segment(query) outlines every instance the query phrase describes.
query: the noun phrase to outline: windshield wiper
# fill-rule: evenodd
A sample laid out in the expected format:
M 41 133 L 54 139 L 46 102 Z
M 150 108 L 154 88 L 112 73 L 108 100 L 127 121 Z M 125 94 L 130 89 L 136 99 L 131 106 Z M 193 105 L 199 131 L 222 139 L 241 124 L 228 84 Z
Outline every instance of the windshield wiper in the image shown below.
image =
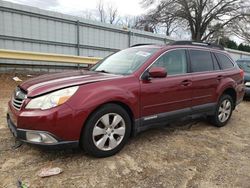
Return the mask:
M 95 72 L 96 72 L 109 73 L 111 73 L 104 70 L 95 70 Z

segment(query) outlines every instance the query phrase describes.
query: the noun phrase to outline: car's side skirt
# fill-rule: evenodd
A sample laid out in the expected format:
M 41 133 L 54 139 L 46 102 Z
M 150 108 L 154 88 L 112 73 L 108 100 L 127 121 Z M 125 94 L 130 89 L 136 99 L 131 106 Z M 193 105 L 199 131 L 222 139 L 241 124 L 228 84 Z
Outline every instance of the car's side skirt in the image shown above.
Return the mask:
M 172 123 L 178 120 L 183 120 L 187 118 L 196 118 L 200 116 L 204 116 L 213 115 L 215 112 L 216 107 L 216 103 L 210 103 L 208 104 L 200 105 L 191 107 L 169 112 L 159 113 L 161 114 L 156 114 L 140 118 L 135 120 L 134 124 L 133 135 L 135 135 L 140 132 L 144 131 L 148 129 L 163 126 Z

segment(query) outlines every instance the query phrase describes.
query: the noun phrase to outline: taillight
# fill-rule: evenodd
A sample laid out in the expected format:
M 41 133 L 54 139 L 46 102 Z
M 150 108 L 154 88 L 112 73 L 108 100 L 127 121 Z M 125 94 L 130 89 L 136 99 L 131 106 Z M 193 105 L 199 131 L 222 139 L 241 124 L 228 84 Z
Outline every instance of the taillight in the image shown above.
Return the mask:
M 240 75 L 243 80 L 244 77 L 244 72 L 241 68 L 240 70 Z

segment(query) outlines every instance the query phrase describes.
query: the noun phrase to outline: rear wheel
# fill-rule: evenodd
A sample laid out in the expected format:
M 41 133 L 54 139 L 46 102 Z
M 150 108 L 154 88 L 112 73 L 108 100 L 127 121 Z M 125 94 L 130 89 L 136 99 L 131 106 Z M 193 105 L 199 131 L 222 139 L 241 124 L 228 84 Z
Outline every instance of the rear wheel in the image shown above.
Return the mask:
M 222 96 L 219 101 L 217 105 L 216 110 L 214 115 L 209 117 L 210 120 L 212 124 L 218 127 L 221 127 L 227 124 L 227 123 L 231 117 L 233 109 L 233 105 L 234 105 L 232 97 L 229 95 L 225 95 L 227 94 L 223 95 Z
M 131 121 L 129 116 L 127 112 L 121 106 L 114 104 L 107 104 L 99 109 L 91 115 L 85 126 L 84 130 L 81 137 L 81 145 L 87 153 L 97 157 L 107 157 L 113 155 L 121 150 L 125 144 L 129 137 L 131 129 Z

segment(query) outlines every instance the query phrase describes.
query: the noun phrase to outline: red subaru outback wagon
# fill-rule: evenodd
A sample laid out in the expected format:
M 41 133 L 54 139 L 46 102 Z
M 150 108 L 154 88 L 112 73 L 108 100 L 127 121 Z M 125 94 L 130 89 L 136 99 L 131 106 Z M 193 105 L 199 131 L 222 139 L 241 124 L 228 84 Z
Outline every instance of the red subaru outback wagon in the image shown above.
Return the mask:
M 16 88 L 8 105 L 7 122 L 12 133 L 20 140 L 28 143 L 51 147 L 58 146 L 79 146 L 92 155 L 98 157 L 105 157 L 113 155 L 123 148 L 129 137 L 149 128 L 162 124 L 166 124 L 185 117 L 207 116 L 211 123 L 219 127 L 224 126 L 229 120 L 236 105 L 242 101 L 244 94 L 243 72 L 224 50 L 216 45 L 186 41 L 179 41 L 168 45 L 138 45 L 118 52 L 100 61 L 88 71 L 84 70 L 73 71 L 41 76 L 29 80 L 21 84 Z

